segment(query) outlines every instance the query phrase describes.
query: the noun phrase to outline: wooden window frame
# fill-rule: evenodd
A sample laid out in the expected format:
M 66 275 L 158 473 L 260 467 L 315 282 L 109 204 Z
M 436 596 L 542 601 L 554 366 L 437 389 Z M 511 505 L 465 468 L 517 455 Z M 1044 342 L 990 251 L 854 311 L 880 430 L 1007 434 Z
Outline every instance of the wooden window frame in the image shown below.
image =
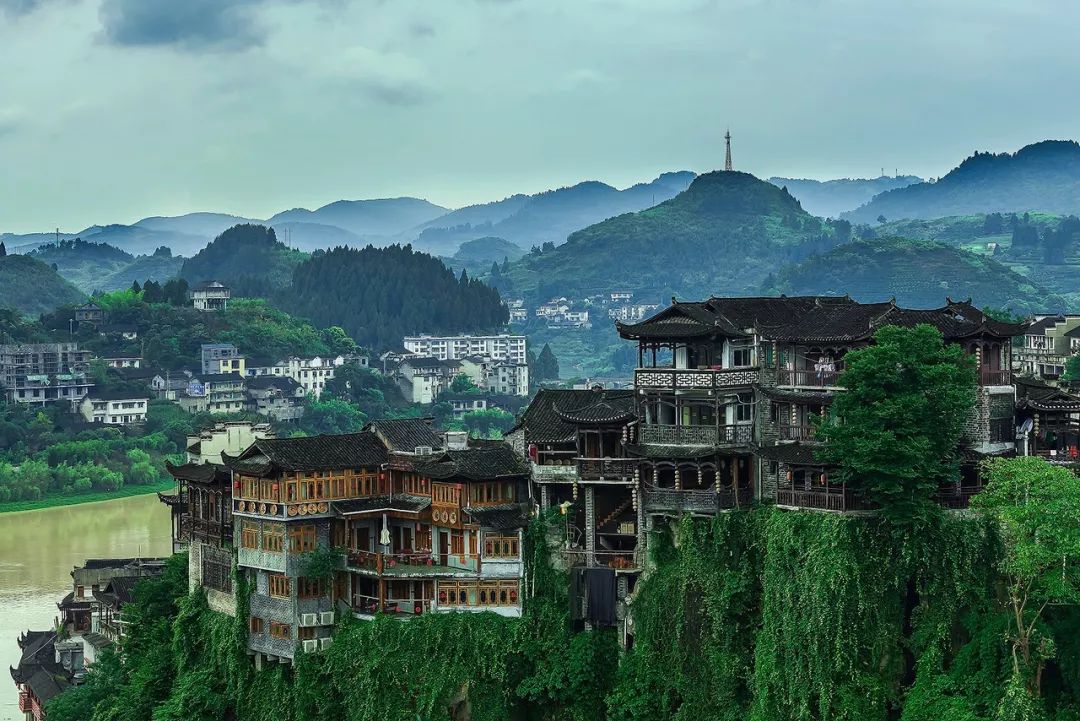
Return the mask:
M 280 553 L 284 551 L 284 546 L 285 530 L 283 524 L 265 524 L 263 527 L 263 537 L 262 550 L 269 552 Z
M 249 619 L 249 633 L 258 634 L 264 632 L 264 622 L 262 618 L 255 616 L 251 616 Z
M 292 627 L 288 624 L 275 621 L 270 621 L 269 626 L 269 635 L 273 638 L 285 640 L 292 640 Z
M 291 579 L 287 576 L 283 574 L 269 574 L 268 587 L 269 596 L 276 598 L 291 598 Z
M 241 549 L 258 550 L 259 546 L 259 526 L 258 522 L 245 520 L 241 524 Z

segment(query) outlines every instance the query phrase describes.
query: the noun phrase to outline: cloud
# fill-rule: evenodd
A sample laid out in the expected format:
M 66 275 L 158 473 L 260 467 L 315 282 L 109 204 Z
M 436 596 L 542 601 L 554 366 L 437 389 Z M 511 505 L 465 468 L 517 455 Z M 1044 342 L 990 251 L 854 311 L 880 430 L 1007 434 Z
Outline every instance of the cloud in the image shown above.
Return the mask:
M 373 98 L 389 105 L 404 106 L 416 105 L 431 99 L 435 93 L 429 82 L 425 68 L 416 58 L 396 52 L 382 52 L 363 46 L 353 46 L 336 55 L 330 66 L 326 68 L 325 75 L 331 79 L 357 87 Z
M 266 32 L 255 11 L 265 0 L 103 0 L 99 13 L 105 39 L 112 44 L 124 46 L 173 46 L 184 49 L 240 50 L 264 43 Z M 31 2 L 34 0 L 0 0 L 0 2 Z
M 0 139 L 14 134 L 23 127 L 25 119 L 25 114 L 21 109 L 8 107 L 10 108 L 0 108 Z
M 436 33 L 435 27 L 431 24 L 425 21 L 415 21 L 409 24 L 409 32 L 412 37 L 419 38 L 433 37 Z

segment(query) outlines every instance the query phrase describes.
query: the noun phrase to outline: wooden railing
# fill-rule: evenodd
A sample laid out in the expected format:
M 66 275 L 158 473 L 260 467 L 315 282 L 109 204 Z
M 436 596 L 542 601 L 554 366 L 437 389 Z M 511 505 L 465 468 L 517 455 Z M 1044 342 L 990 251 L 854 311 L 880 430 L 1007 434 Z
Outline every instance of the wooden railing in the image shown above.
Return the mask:
M 641 459 L 631 458 L 577 458 L 577 465 L 578 475 L 583 479 L 595 480 L 600 478 L 615 479 L 632 477 Z
M 988 386 L 1011 385 L 1011 370 L 994 370 L 982 368 L 979 374 L 981 386 Z
M 688 513 L 711 514 L 738 507 L 750 507 L 753 502 L 753 491 L 748 488 L 733 489 L 729 488 L 713 489 L 692 489 L 688 490 L 647 486 L 644 491 L 645 512 L 654 514 L 675 513 Z
M 666 445 L 747 445 L 752 439 L 752 423 L 715 426 L 673 425 L 648 424 L 640 427 L 641 442 L 646 443 Z
M 801 425 L 781 424 L 777 426 L 779 440 L 784 441 L 801 441 L 814 440 L 816 429 L 810 425 Z
M 635 570 L 640 568 L 636 551 L 609 551 L 605 550 L 595 551 L 591 554 L 585 549 L 562 549 L 560 553 L 568 565 L 576 567 L 607 567 L 622 570 Z
M 778 369 L 777 384 L 784 386 L 809 387 L 832 387 L 836 385 L 843 370 L 825 371 L 818 371 L 811 369 Z
M 347 564 L 350 568 L 367 570 L 390 575 L 412 571 L 420 572 L 429 568 L 431 572 L 460 571 L 480 571 L 480 554 L 466 553 L 462 554 L 452 553 L 443 558 L 438 557 L 430 551 L 388 553 L 360 550 L 352 550 L 347 553 Z
M 684 389 L 716 389 L 749 386 L 758 380 L 758 367 L 711 369 L 641 368 L 635 370 L 635 388 Z
M 415 615 L 420 615 L 431 611 L 432 599 L 384 599 L 381 610 L 378 597 L 353 594 L 353 610 L 366 615 L 373 615 L 381 611 L 383 614 L 408 616 Z
M 934 499 L 940 505 L 948 509 L 966 509 L 970 507 L 970 500 L 983 489 L 980 487 L 963 487 L 957 488 L 953 487 L 940 489 L 935 495 Z
M 836 511 L 842 512 L 847 511 L 873 510 L 873 506 L 850 490 L 798 490 L 789 488 L 776 490 L 776 505 L 819 510 Z
M 578 477 L 578 468 L 577 463 L 566 465 L 542 464 L 532 463 L 532 475 L 534 480 L 540 482 L 571 482 Z

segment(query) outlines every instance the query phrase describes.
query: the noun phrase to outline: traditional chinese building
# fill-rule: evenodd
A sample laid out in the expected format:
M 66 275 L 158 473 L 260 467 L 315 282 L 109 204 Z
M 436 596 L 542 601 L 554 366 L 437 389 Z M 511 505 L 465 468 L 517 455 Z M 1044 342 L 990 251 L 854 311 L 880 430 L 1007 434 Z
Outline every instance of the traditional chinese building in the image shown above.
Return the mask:
M 52 698 L 75 685 L 85 672 L 81 643 L 61 640 L 55 631 L 26 631 L 17 640 L 21 653 L 18 665 L 9 670 L 17 688 L 19 709 L 27 721 L 40 721 L 45 718 L 45 705 Z

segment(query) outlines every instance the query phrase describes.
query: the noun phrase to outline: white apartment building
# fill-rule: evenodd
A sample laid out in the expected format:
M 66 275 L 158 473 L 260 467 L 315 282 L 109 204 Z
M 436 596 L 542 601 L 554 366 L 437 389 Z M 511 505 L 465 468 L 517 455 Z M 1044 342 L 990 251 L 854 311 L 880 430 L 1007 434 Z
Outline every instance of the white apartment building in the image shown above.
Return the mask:
M 81 414 L 87 422 L 109 425 L 128 425 L 145 422 L 149 399 L 145 397 L 132 397 L 130 393 L 125 394 L 105 393 L 91 393 L 81 400 L 79 408 Z
M 485 388 L 489 393 L 503 395 L 529 396 L 529 377 L 527 364 L 517 364 L 504 361 L 494 364 L 487 372 Z
M 428 335 L 408 336 L 403 339 L 403 346 L 409 352 L 420 356 L 436 358 L 440 360 L 458 360 L 473 356 L 479 356 L 498 361 L 504 360 L 519 364 L 526 364 L 526 337 L 522 335 L 501 334 L 484 336 L 465 335 L 453 336 L 432 336 Z
M 246 373 L 249 377 L 270 376 L 285 377 L 293 379 L 303 387 L 306 394 L 319 398 L 327 382 L 333 378 L 335 369 L 347 363 L 355 363 L 365 368 L 369 366 L 369 359 L 366 355 L 350 356 L 339 355 L 334 357 L 321 357 L 305 358 L 293 357 L 269 366 L 249 366 Z

